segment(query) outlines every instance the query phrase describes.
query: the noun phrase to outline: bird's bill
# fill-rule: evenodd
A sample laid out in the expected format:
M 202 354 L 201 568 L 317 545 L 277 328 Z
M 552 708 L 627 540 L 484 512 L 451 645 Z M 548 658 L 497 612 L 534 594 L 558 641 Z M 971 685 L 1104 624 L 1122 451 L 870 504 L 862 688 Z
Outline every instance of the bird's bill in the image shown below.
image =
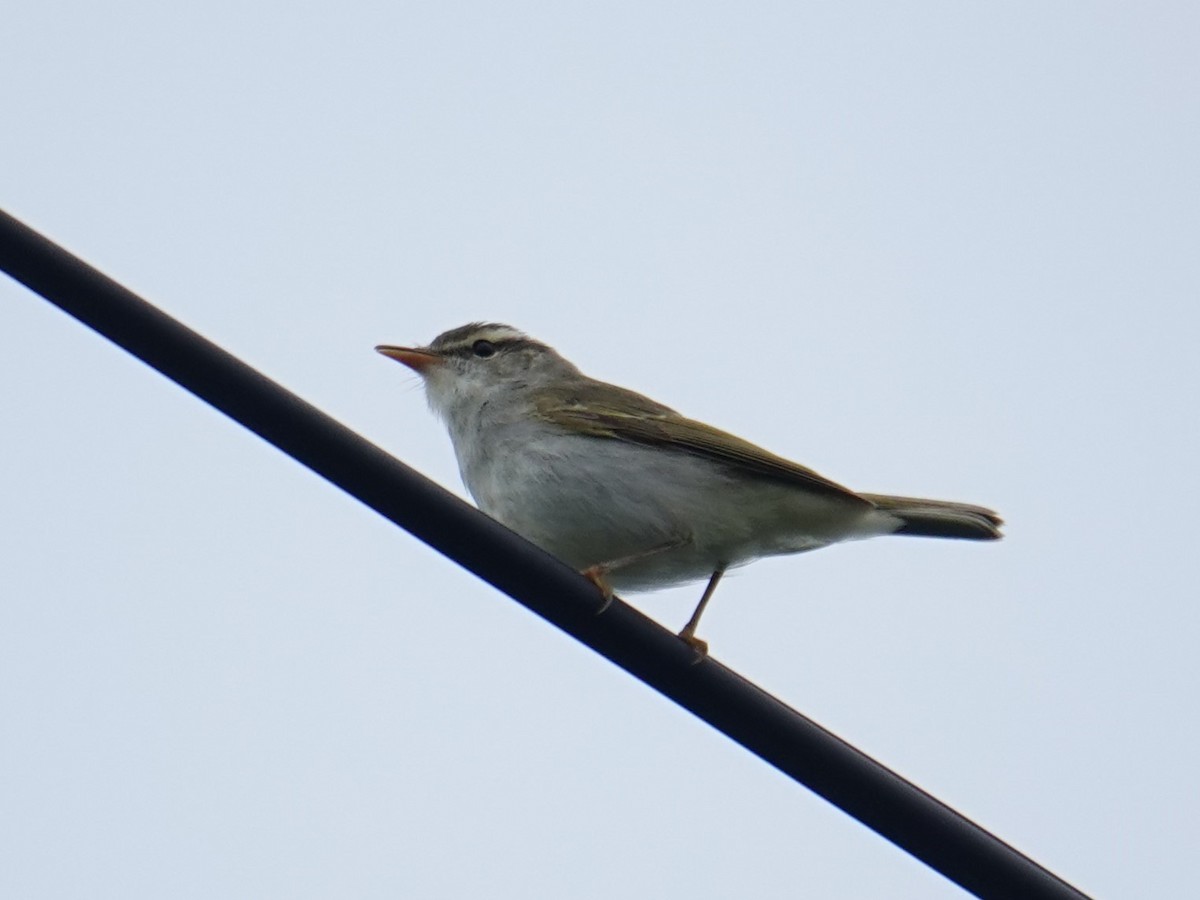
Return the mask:
M 422 373 L 440 361 L 440 357 L 436 354 L 427 350 L 389 345 L 380 345 L 375 347 L 376 352 L 402 363 L 417 372 Z

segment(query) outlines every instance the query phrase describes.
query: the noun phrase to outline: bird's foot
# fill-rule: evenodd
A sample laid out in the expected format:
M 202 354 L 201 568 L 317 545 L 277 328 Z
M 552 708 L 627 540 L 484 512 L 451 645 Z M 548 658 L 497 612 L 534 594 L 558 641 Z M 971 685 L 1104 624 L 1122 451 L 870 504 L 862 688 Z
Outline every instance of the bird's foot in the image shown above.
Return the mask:
M 698 658 L 696 662 L 708 656 L 708 643 L 697 637 L 686 629 L 678 634 L 679 638 L 696 652 Z
M 600 592 L 603 599 L 602 604 L 594 615 L 602 615 L 611 605 L 614 595 L 613 589 L 604 577 L 608 570 L 606 566 L 594 565 L 582 570 L 581 574 L 591 582 Z

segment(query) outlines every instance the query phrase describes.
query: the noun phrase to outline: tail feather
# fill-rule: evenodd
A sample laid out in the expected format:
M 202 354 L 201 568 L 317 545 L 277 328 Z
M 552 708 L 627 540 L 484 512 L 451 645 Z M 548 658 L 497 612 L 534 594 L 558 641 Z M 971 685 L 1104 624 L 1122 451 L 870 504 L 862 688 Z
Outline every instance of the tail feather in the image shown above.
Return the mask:
M 1000 527 L 1003 523 L 1001 518 L 993 511 L 983 507 L 963 503 L 884 495 L 860 494 L 878 509 L 900 520 L 901 524 L 893 533 L 919 536 L 976 540 L 994 540 L 1002 537 Z

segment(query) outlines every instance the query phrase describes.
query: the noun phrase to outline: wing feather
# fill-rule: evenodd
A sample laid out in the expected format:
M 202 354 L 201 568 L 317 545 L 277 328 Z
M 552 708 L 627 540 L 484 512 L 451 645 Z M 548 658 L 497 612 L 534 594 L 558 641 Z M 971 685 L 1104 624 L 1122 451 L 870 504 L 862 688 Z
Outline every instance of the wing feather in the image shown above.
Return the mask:
M 855 493 L 808 468 L 771 453 L 743 439 L 682 416 L 673 410 L 637 393 L 613 386 L 581 384 L 543 397 L 537 404 L 537 412 L 544 420 L 584 435 L 615 439 L 648 446 L 662 447 L 720 463 L 741 472 L 786 483 L 865 506 L 872 504 Z

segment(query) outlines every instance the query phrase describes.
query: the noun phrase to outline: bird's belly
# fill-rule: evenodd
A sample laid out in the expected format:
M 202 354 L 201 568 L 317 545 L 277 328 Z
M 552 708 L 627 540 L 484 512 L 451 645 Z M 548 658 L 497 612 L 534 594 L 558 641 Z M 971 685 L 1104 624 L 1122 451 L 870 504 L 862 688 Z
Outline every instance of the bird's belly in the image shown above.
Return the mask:
M 858 505 L 777 481 L 734 475 L 718 464 L 697 457 L 599 438 L 576 437 L 524 444 L 519 452 L 493 453 L 473 466 L 463 465 L 464 480 L 481 509 L 576 569 L 625 561 L 610 571 L 609 580 L 617 590 L 646 590 L 706 578 L 720 566 L 736 566 L 764 556 L 801 552 L 849 537 L 864 513 Z

